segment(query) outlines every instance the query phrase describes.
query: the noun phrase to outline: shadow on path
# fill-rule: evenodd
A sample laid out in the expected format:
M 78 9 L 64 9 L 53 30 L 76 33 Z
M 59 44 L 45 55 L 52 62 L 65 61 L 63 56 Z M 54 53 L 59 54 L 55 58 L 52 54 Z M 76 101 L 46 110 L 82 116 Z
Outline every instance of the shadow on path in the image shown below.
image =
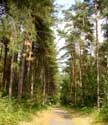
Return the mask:
M 63 110 L 58 107 L 54 108 L 52 110 L 52 115 L 50 120 L 49 121 L 49 125 L 75 125 L 72 123 L 71 116 L 68 114 L 69 113 Z
M 54 109 L 54 113 L 55 113 L 61 117 L 65 119 L 71 119 L 71 116 L 68 114 L 69 113 L 65 111 L 60 109 L 61 108 L 56 108 Z

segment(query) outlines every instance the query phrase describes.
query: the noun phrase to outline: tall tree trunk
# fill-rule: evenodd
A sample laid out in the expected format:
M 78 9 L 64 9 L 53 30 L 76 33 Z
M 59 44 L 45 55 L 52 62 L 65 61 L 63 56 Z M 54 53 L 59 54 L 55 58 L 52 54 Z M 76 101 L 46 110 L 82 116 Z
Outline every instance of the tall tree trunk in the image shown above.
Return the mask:
M 2 56 L 3 46 L 1 42 L 0 47 L 0 63 L 2 60 Z M 3 73 L 1 78 L 0 76 L 0 90 L 2 88 L 3 80 Z
M 13 55 L 11 59 L 11 70 L 10 77 L 9 90 L 9 100 L 11 100 L 12 96 L 12 89 L 14 78 L 14 65 L 13 67 L 15 55 Z
M 70 67 L 71 65 L 70 78 L 70 86 L 69 84 L 70 88 L 70 95 L 72 100 L 71 100 L 74 104 L 73 95 L 74 90 L 73 83 L 73 53 L 71 51 L 71 63 Z
M 108 50 L 107 52 L 107 66 L 106 73 L 108 77 Z
M 2 58 L 3 46 L 4 45 L 0 44 L 0 51 L 1 49 L 0 54 L 0 62 Z
M 6 69 L 7 65 L 6 67 L 7 63 L 7 53 L 8 51 L 7 44 L 5 44 L 5 49 L 4 62 L 3 75 L 2 84 L 3 86 L 2 87 L 7 85 L 4 84 L 6 84 L 5 80 L 6 81 L 5 75 L 6 77 L 5 73 L 6 75 Z
M 73 42 L 71 55 L 71 60 L 72 72 L 72 76 L 71 83 L 72 81 L 71 86 L 73 86 L 71 89 L 71 92 L 73 87 L 74 97 L 74 104 L 75 106 L 77 102 L 76 99 L 77 101 L 76 92 L 76 78 L 75 67 L 76 63 L 75 65 L 76 62 L 75 57 L 75 44 Z M 73 84 L 74 85 L 72 85 L 72 84 Z
M 79 59 L 80 67 L 80 80 L 81 90 L 82 94 L 81 92 L 81 100 L 83 105 L 84 103 L 84 99 L 83 94 L 84 96 L 83 92 L 84 94 L 83 90 L 84 92 L 83 88 L 85 87 L 83 87 L 82 74 L 82 56 L 81 51 L 82 49 L 80 44 L 80 58 L 79 56 L 80 60 Z
M 32 64 L 31 71 L 32 69 L 31 81 L 31 99 L 33 97 L 34 89 L 34 75 L 33 66 Z
M 28 83 L 27 87 L 27 91 L 28 91 L 30 97 L 31 89 L 31 61 L 28 61 L 28 68 L 27 75 L 28 79 L 27 83 Z
M 21 58 L 21 63 L 19 76 L 18 89 L 18 100 L 21 101 L 23 89 L 24 76 L 25 68 L 25 58 L 23 56 L 23 51 L 22 49 Z
M 43 105 L 45 105 L 46 101 L 46 85 L 45 72 L 45 66 L 43 69 Z
M 98 0 L 95 0 L 95 9 L 96 23 L 96 62 L 97 76 L 97 107 L 99 112 L 100 110 L 100 83 L 99 70 L 99 42 L 98 29 L 98 10 L 97 6 L 98 8 L 97 1 Z
M 75 45 L 74 43 L 73 48 L 74 59 L 73 62 L 73 68 L 74 80 L 73 78 L 74 82 L 74 98 L 75 106 L 77 103 L 77 96 L 76 91 L 77 87 L 76 82 L 76 68 L 75 70 L 76 66 L 76 62 L 75 49 Z

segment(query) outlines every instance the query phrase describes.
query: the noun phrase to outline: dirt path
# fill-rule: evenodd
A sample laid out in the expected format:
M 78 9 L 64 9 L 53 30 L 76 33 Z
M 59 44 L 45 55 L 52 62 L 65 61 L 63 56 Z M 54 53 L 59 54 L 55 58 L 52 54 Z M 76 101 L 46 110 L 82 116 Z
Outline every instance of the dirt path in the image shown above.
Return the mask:
M 59 107 L 55 107 L 57 108 L 51 108 L 50 110 L 41 112 L 35 115 L 33 115 L 33 120 L 30 122 L 21 122 L 17 125 L 108 125 L 108 123 L 104 124 L 94 124 L 93 122 L 93 118 L 91 116 L 87 115 L 82 115 L 78 112 L 77 112 L 73 109 L 70 114 L 71 114 L 70 116 L 68 112 L 64 110 Z
M 71 117 L 69 116 L 67 112 L 59 108 L 52 108 L 52 109 L 48 111 L 42 112 L 35 116 L 33 116 L 33 118 L 32 122 L 20 122 L 19 125 L 76 125 L 74 124 L 73 123 Z
M 74 125 L 71 118 L 66 111 L 63 110 L 59 108 L 53 108 L 51 118 L 50 116 L 49 124 L 47 125 Z

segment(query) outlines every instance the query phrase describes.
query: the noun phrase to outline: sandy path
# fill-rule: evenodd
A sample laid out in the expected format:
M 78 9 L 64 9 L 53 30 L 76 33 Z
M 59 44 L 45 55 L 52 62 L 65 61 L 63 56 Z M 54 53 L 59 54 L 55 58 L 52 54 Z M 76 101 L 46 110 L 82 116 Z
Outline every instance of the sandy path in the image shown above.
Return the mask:
M 66 111 L 62 110 L 59 108 L 53 108 L 52 113 L 52 114 L 49 121 L 49 125 L 74 125 L 71 119 L 71 118 Z
M 81 115 L 80 113 L 73 110 L 72 109 L 71 116 L 70 116 L 68 112 L 64 110 L 59 107 L 55 107 L 57 108 L 51 108 L 50 110 L 41 112 L 36 115 L 33 115 L 33 120 L 30 122 L 21 122 L 17 125 L 108 125 L 108 123 L 104 124 L 106 123 L 102 124 L 103 123 L 99 124 L 93 123 L 93 118 L 90 116 Z
M 53 108 L 49 111 L 45 111 L 40 113 L 36 116 L 33 116 L 33 120 L 30 122 L 20 122 L 19 125 L 76 125 L 74 124 L 73 124 L 71 118 L 66 111 L 63 110 L 59 108 Z

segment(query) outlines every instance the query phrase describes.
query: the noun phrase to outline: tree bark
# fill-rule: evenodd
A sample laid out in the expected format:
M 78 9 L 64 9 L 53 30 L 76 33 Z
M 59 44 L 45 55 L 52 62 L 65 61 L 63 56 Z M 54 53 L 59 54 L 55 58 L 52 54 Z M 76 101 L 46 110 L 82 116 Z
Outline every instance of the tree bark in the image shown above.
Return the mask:
M 106 68 L 107 66 L 106 73 L 108 77 L 108 51 L 107 53 L 107 64 Z
M 3 75 L 2 83 L 2 87 L 7 85 L 5 85 L 6 83 L 5 84 L 6 81 L 5 75 L 6 73 L 6 69 L 7 65 L 6 67 L 7 63 L 7 55 L 8 51 L 7 44 L 5 44 L 5 49 L 4 62 Z
M 31 75 L 32 77 L 31 68 L 31 61 L 27 61 L 27 70 L 24 74 L 25 76 L 26 74 L 26 77 L 25 82 L 26 80 L 25 92 L 28 96 L 29 98 L 31 95 Z M 26 69 L 25 68 L 25 70 L 26 70 Z M 27 72 L 27 75 L 26 73 Z
M 11 100 L 12 96 L 12 89 L 14 78 L 14 66 L 13 68 L 14 58 L 16 56 L 13 55 L 11 59 L 11 70 L 10 77 L 9 90 L 9 100 Z
M 82 94 L 81 92 L 81 99 L 83 105 L 84 103 L 84 88 L 82 75 L 82 56 L 81 51 L 82 49 L 80 44 L 80 61 L 79 59 L 80 67 L 80 80 L 81 90 Z
M 2 43 L 0 46 L 0 51 L 1 49 L 0 54 L 0 62 L 2 58 L 3 47 Z
M 100 110 L 100 82 L 99 69 L 99 42 L 98 29 L 98 11 L 97 4 L 97 0 L 95 0 L 95 9 L 96 23 L 96 63 L 97 77 L 97 106 L 99 112 Z
M 75 71 L 76 60 L 75 60 L 75 44 L 74 43 L 72 44 L 72 50 L 71 50 L 72 52 L 71 52 L 71 67 L 72 67 L 72 72 L 71 73 L 72 73 L 72 78 L 71 78 L 71 91 L 72 91 L 72 88 L 73 88 L 73 91 L 74 91 L 74 105 L 76 105 L 77 101 L 76 101 L 77 100 L 77 97 L 76 97 L 76 72 Z M 72 85 L 73 84 L 73 85 Z M 73 87 L 72 87 L 73 86 Z
M 32 70 L 31 83 L 31 99 L 33 97 L 34 89 L 34 76 L 33 67 L 32 65 Z
M 19 76 L 18 89 L 18 100 L 21 101 L 23 90 L 23 85 L 24 79 L 25 65 L 25 58 L 23 56 L 23 51 L 22 49 L 21 58 L 21 64 Z
M 45 105 L 46 101 L 46 84 L 45 73 L 45 69 L 43 67 L 43 105 Z

